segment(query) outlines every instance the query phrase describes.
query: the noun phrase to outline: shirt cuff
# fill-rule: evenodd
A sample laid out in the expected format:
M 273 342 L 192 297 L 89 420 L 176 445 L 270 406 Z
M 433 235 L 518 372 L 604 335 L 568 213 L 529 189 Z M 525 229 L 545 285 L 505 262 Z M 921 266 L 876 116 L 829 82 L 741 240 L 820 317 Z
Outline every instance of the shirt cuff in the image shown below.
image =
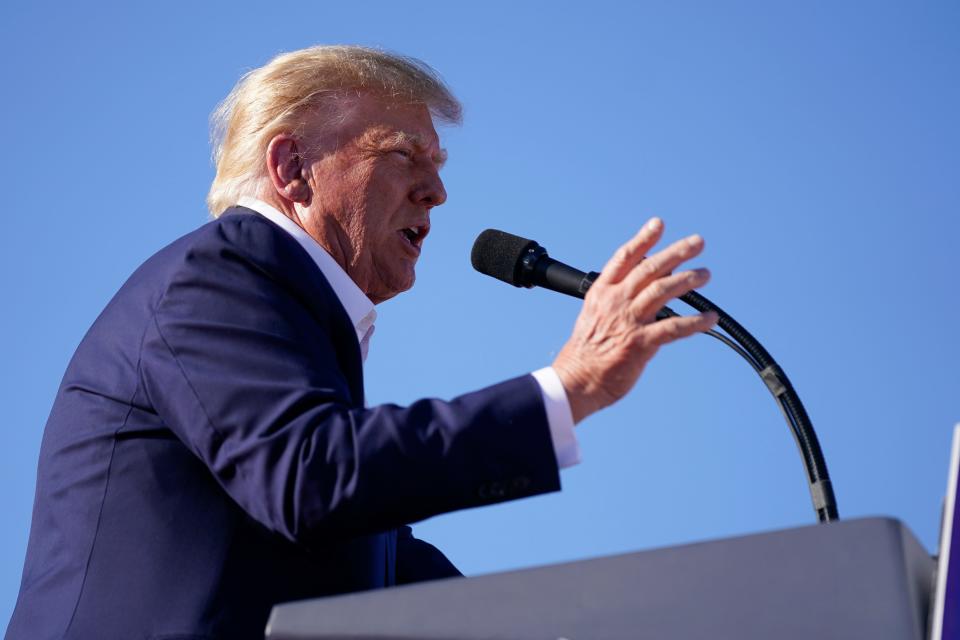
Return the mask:
M 573 466 L 580 462 L 580 448 L 574 430 L 574 424 L 571 411 L 565 390 L 558 375 L 552 367 L 546 367 L 535 371 L 531 374 L 538 383 L 541 389 L 546 415 L 558 465 L 561 469 Z

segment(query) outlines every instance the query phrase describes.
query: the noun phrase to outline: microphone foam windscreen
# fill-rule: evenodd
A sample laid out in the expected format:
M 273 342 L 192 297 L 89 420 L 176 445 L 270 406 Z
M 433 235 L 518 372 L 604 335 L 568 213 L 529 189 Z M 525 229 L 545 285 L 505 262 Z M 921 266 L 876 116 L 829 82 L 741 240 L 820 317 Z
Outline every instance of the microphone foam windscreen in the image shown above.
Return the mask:
M 478 235 L 474 243 L 471 254 L 471 261 L 474 268 L 478 271 L 518 287 L 523 286 L 519 277 L 522 258 L 529 248 L 539 246 L 534 241 L 495 229 L 487 229 Z

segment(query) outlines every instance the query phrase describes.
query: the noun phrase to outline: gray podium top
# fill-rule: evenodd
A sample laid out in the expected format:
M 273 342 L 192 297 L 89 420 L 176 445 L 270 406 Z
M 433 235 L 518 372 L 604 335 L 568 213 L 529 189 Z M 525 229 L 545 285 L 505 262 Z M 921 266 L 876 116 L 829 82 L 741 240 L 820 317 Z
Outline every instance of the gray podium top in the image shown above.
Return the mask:
M 541 640 L 738 639 L 820 639 L 923 640 L 934 567 L 931 558 L 901 522 L 883 517 L 839 522 L 471 578 L 456 578 L 384 590 L 280 605 L 273 610 L 266 632 L 268 640 Z

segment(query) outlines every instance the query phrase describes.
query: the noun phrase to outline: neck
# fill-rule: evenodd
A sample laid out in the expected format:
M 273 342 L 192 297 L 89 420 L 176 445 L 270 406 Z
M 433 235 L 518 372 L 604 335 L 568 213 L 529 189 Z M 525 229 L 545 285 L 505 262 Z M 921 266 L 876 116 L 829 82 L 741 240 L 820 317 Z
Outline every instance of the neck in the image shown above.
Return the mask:
M 331 219 L 315 215 L 310 206 L 297 207 L 295 203 L 274 193 L 259 198 L 279 211 L 300 227 L 324 249 L 344 271 L 352 276 L 349 260 L 351 253 L 349 243 L 343 230 Z

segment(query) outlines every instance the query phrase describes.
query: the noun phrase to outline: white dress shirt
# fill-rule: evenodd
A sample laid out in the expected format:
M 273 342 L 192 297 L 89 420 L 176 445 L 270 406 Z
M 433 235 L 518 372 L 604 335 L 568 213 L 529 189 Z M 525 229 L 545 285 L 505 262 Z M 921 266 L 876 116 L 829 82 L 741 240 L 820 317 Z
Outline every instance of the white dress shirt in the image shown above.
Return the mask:
M 294 238 L 312 258 L 328 282 L 346 311 L 355 328 L 364 362 L 367 356 L 377 314 L 373 304 L 325 249 L 292 220 L 272 206 L 258 199 L 246 196 L 239 199 L 239 205 L 255 211 L 274 223 Z M 575 465 L 580 461 L 580 448 L 574 432 L 574 423 L 566 394 L 558 375 L 552 367 L 546 367 L 531 373 L 540 387 L 558 465 L 561 469 Z

